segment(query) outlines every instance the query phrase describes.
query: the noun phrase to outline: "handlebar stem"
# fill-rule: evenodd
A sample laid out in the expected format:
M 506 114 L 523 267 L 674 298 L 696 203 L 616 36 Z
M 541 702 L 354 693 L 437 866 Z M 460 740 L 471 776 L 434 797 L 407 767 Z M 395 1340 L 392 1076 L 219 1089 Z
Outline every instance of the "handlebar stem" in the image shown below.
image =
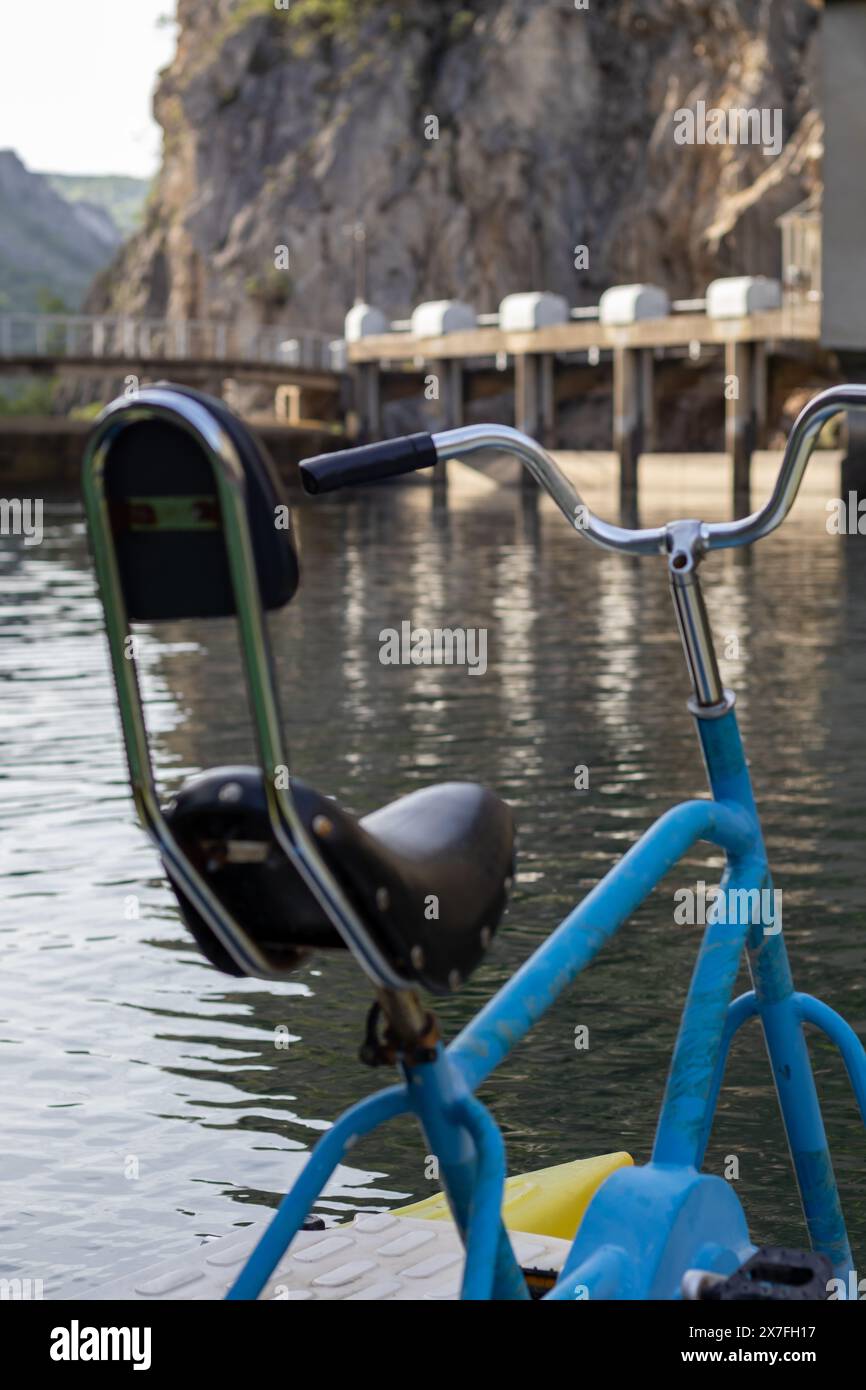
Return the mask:
M 692 704 L 693 712 L 700 717 L 715 717 L 729 709 L 732 699 L 722 686 L 710 624 L 698 575 L 698 567 L 706 548 L 705 526 L 699 520 L 672 523 L 667 529 L 668 567 L 669 583 L 682 644 L 694 692 Z

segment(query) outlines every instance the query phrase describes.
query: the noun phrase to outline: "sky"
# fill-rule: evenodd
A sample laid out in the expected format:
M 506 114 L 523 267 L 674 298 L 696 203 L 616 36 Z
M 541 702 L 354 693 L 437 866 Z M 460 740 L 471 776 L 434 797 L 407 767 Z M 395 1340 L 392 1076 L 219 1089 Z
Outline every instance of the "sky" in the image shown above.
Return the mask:
M 174 0 L 0 0 L 0 149 L 12 148 L 32 171 L 89 174 L 126 174 L 149 178 L 158 168 L 162 135 L 151 114 L 151 100 L 157 74 L 173 55 L 175 32 L 174 22 L 158 26 L 161 16 L 174 16 Z

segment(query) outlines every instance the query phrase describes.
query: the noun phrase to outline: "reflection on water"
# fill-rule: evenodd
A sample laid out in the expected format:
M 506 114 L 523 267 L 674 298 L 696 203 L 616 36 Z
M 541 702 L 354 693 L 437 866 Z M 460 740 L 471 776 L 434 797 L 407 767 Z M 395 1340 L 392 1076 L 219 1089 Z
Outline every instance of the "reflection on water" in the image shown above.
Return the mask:
M 355 1060 L 369 993 L 349 958 L 319 956 L 287 986 L 228 980 L 206 967 L 187 942 L 154 854 L 134 823 L 80 511 L 72 505 L 47 509 L 45 544 L 28 550 L 8 541 L 1 557 L 0 732 L 0 915 L 1 1275 L 43 1278 L 49 1296 L 190 1250 L 204 1238 L 260 1218 L 281 1196 L 314 1139 L 347 1103 L 383 1083 Z M 450 508 L 422 487 L 302 506 L 297 519 L 305 573 L 300 597 L 273 625 L 295 771 L 361 813 L 415 787 L 456 776 L 487 781 L 514 804 L 520 823 L 520 875 L 510 914 L 486 966 L 439 1012 L 451 1036 L 648 823 L 674 801 L 703 791 L 703 774 L 685 704 L 685 680 L 661 565 L 603 554 L 578 543 L 553 510 L 536 509 L 516 492 Z M 735 686 L 799 985 L 828 999 L 863 1033 L 866 797 L 863 714 L 866 637 L 866 549 L 862 540 L 827 537 L 819 511 L 749 552 L 723 552 L 706 569 L 726 683 Z M 505 1134 L 512 1172 L 624 1147 L 646 1159 L 698 937 L 672 921 L 672 880 L 650 901 L 484 1089 Z M 199 767 L 250 756 L 244 701 L 231 625 L 168 625 L 149 634 L 143 652 L 149 715 L 166 788 Z M 740 1158 L 739 1189 L 759 1241 L 803 1243 L 761 1038 L 753 1024 L 736 1041 L 707 1167 L 722 1173 L 728 1154 Z M 405 1120 L 358 1147 L 319 1203 L 331 1215 L 428 1196 L 423 1147 Z M 866 1259 L 865 1143 L 838 1059 L 819 1040 L 813 1050 L 855 1249 Z M 487 628 L 488 673 L 380 665 L 378 632 L 408 619 L 418 625 Z M 677 883 L 711 877 L 719 860 L 696 850 Z M 589 1027 L 589 1051 L 574 1049 L 575 1026 Z M 589 792 L 574 790 L 576 766 L 589 768 Z

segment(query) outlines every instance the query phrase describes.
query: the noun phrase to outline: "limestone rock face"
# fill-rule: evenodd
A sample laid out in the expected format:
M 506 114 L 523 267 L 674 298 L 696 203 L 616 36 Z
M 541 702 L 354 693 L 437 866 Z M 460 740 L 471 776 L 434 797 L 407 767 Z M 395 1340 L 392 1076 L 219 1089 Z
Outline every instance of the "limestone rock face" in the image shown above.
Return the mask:
M 805 0 L 589 0 L 583 10 L 571 0 L 294 0 L 285 12 L 271 0 L 180 0 L 177 56 L 161 78 L 154 106 L 165 131 L 164 161 L 146 224 L 91 294 L 91 308 L 287 324 L 339 331 L 357 289 L 393 317 L 407 317 L 420 301 L 455 297 L 490 313 L 506 294 L 533 289 L 563 294 L 572 304 L 592 304 L 611 283 L 648 282 L 666 287 L 673 298 L 699 295 L 716 275 L 780 273 L 776 217 L 811 191 L 820 177 L 821 129 L 815 106 L 817 9 Z M 675 112 L 703 101 L 711 108 L 765 108 L 781 111 L 782 152 L 770 156 L 753 144 L 677 144 Z M 366 254 L 366 285 L 356 284 L 357 257 Z M 277 268 L 277 247 L 288 247 L 288 269 Z

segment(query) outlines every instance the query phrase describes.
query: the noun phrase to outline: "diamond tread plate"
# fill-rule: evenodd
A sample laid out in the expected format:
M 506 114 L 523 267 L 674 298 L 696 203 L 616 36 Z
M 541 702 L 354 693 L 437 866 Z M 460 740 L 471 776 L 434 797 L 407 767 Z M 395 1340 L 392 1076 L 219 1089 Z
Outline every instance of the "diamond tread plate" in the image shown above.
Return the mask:
M 367 1301 L 456 1300 L 459 1296 L 463 1265 L 463 1247 L 454 1225 L 447 1221 L 402 1217 L 389 1213 L 364 1213 L 357 1215 L 351 1225 L 298 1233 L 261 1295 L 262 1300 L 305 1301 Z M 190 1260 L 157 1265 L 128 1280 L 117 1281 L 89 1295 L 92 1299 L 159 1300 L 222 1300 L 255 1244 L 256 1236 L 247 1231 L 206 1244 Z M 558 1272 L 567 1257 L 571 1242 L 553 1237 L 511 1232 L 511 1240 L 521 1265 Z

